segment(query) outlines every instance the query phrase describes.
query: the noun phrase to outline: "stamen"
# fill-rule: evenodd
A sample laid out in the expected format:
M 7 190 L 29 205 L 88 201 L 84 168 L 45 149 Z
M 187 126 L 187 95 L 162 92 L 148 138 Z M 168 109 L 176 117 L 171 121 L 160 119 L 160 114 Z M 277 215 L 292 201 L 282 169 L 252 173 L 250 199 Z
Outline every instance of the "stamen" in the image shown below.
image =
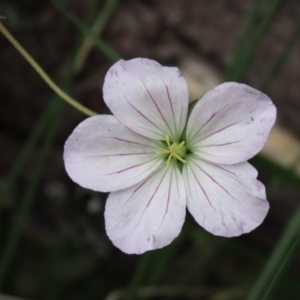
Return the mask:
M 171 152 L 167 149 L 159 148 L 159 149 L 155 151 L 155 153 L 161 155 L 170 153 Z
M 186 160 L 185 160 L 178 155 L 177 153 L 173 153 L 173 157 L 174 156 L 179 160 L 184 163 L 186 163 Z M 171 156 L 171 155 L 170 154 L 170 156 Z
M 167 134 L 166 139 L 166 140 L 168 147 L 171 147 L 170 140 L 169 141 L 169 136 Z
M 185 142 L 186 141 L 182 141 L 179 145 L 177 149 L 178 150 L 184 146 Z
M 182 163 L 186 163 L 186 160 L 185 160 L 180 156 L 185 154 L 185 153 L 184 149 L 180 154 L 179 150 L 185 145 L 185 141 L 183 141 L 179 144 L 178 145 L 175 141 L 171 144 L 169 136 L 167 134 L 166 138 L 167 148 L 158 148 L 160 149 L 156 150 L 156 154 L 163 155 L 168 155 L 167 161 L 166 162 L 166 166 L 169 167 L 171 160 L 173 157 L 182 162 Z
M 166 167 L 169 167 L 172 156 L 171 153 L 168 158 L 166 163 Z

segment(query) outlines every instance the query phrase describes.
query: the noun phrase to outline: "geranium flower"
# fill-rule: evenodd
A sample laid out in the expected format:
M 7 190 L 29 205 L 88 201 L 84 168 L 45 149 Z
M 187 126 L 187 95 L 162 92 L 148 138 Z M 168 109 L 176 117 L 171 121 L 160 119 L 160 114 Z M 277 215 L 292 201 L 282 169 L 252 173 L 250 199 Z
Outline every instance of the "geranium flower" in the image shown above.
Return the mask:
M 237 236 L 251 231 L 263 222 L 269 208 L 263 184 L 256 180 L 257 172 L 247 161 L 261 150 L 276 117 L 276 110 L 270 99 L 264 94 L 246 85 L 232 82 L 221 84 L 205 94 L 196 105 L 188 118 L 188 90 L 186 82 L 177 68 L 162 66 L 153 60 L 138 58 L 127 61 L 120 60 L 111 67 L 106 75 L 103 90 L 103 99 L 114 115 L 98 115 L 85 120 L 77 126 L 66 142 L 64 153 L 65 167 L 70 177 L 77 183 L 86 188 L 103 192 L 110 192 L 105 206 L 105 221 L 107 234 L 115 246 L 127 253 L 141 253 L 166 246 L 179 235 L 185 219 L 186 207 L 199 225 L 214 235 L 229 237 Z

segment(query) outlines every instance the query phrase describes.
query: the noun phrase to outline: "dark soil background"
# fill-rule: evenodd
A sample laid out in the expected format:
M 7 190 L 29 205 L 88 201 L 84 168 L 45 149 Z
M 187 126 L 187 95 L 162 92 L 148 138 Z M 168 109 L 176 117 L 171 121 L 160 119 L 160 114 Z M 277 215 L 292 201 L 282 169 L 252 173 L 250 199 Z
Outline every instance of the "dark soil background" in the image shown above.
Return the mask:
M 103 291 L 118 287 L 123 287 L 127 284 L 139 258 L 125 256 L 113 247 L 106 236 L 103 224 L 103 209 L 106 195 L 94 194 L 75 185 L 66 175 L 62 158 L 63 144 L 67 137 L 84 116 L 71 107 L 66 105 L 63 119 L 45 169 L 38 193 L 30 210 L 17 254 L 6 280 L 4 292 L 39 299 L 52 299 L 43 296 L 43 289 L 56 280 L 58 286 L 67 286 L 71 290 L 76 282 L 91 281 L 83 286 L 87 289 L 96 289 L 97 283 L 92 282 L 89 276 L 100 277 L 101 268 L 107 272 L 106 278 L 118 277 L 115 284 L 109 283 Z M 122 0 L 102 34 L 103 39 L 110 44 L 126 59 L 137 57 L 146 57 L 154 59 L 165 65 L 180 66 L 183 61 L 190 57 L 203 61 L 222 75 L 230 62 L 247 17 L 254 4 L 253 0 L 224 0 L 220 1 L 206 0 L 154 0 L 148 1 Z M 5 38 L 0 35 L 0 183 L 4 178 L 43 111 L 51 99 L 53 93 Z M 56 82 L 62 82 L 79 32 L 47 1 L 35 0 L 0 0 L 0 15 L 6 16 L 5 25 Z M 243 79 L 248 84 L 258 88 L 264 76 L 279 53 L 299 18 L 300 4 L 297 0 L 284 1 Z M 278 108 L 278 123 L 300 138 L 300 41 L 299 38 L 284 67 L 268 93 Z M 296 189 L 280 182 L 279 190 L 270 196 L 271 210 L 264 224 L 256 231 L 237 240 L 246 247 L 250 245 L 264 255 L 271 252 L 292 212 L 298 203 L 300 194 Z M 104 75 L 112 63 L 103 53 L 94 48 L 71 90 L 71 95 L 86 106 L 100 113 L 109 113 L 102 100 L 102 86 Z M 37 147 L 19 177 L 14 189 L 4 203 L 0 222 L 1 246 L 5 243 L 14 214 L 28 182 L 39 148 Z M 232 262 L 230 255 L 225 254 L 224 259 L 219 256 L 217 260 L 226 272 L 212 273 L 209 281 L 221 285 L 228 280 L 228 274 L 238 274 L 242 263 Z M 60 2 L 81 19 L 88 4 L 88 0 L 65 0 Z M 185 262 L 190 261 L 188 248 L 182 248 L 182 259 L 173 267 L 180 270 Z M 42 286 L 36 277 L 44 275 L 43 268 L 51 271 L 51 275 Z M 267 170 L 261 170 L 261 180 L 268 184 L 271 177 Z M 79 295 L 85 295 L 84 288 L 79 294 L 66 299 L 91 299 Z M 98 263 L 102 266 L 99 270 L 94 265 Z M 295 263 L 292 273 L 299 268 Z M 104 2 L 99 1 L 99 11 Z M 61 295 L 73 295 L 65 291 Z

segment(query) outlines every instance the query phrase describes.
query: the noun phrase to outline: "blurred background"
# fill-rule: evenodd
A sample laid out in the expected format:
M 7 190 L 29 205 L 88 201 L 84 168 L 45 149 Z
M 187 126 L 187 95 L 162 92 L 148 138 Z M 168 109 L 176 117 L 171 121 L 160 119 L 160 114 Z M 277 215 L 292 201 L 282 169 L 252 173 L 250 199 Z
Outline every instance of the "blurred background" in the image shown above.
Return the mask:
M 178 66 L 188 82 L 191 100 L 198 99 L 203 93 L 225 80 L 244 82 L 268 94 L 278 108 L 277 123 L 262 153 L 250 162 L 259 170 L 259 178 L 266 186 L 271 209 L 264 223 L 251 233 L 237 238 L 228 239 L 212 236 L 199 227 L 189 215 L 180 236 L 168 247 L 138 256 L 124 254 L 112 245 L 105 232 L 103 212 L 107 195 L 84 189 L 72 182 L 65 172 L 62 157 L 64 142 L 76 125 L 86 117 L 57 97 L 3 35 L 0 35 L 0 264 L 0 300 L 31 299 L 49 300 L 184 299 L 230 300 L 239 299 L 300 299 L 300 265 L 298 249 L 300 178 L 299 156 L 300 120 L 300 1 L 258 0 L 144 0 L 65 0 L 61 1 L 21 0 L 0 0 L 0 20 L 39 63 L 55 82 L 82 104 L 99 113 L 110 113 L 102 99 L 103 79 L 109 67 L 119 58 L 145 57 L 157 60 L 163 65 Z

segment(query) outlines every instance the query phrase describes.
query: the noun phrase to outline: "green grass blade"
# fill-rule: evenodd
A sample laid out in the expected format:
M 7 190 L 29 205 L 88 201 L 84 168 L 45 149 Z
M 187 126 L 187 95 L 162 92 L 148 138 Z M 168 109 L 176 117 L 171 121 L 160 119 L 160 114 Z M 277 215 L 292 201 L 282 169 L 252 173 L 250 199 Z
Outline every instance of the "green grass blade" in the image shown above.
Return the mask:
M 20 173 L 28 158 L 32 152 L 38 140 L 42 133 L 45 129 L 47 124 L 51 120 L 52 112 L 55 108 L 55 103 L 53 100 L 47 107 L 38 121 L 34 129 L 31 133 L 25 144 L 22 148 L 21 151 L 9 171 L 5 179 L 3 184 L 0 189 L 0 210 L 4 201 L 4 200 L 12 189 L 18 176 Z
M 91 40 L 97 48 L 99 48 L 110 60 L 115 61 L 116 61 L 122 58 L 121 57 L 117 51 L 112 47 L 98 38 L 96 34 L 95 34 L 81 21 L 73 14 L 70 12 L 62 5 L 57 1 L 51 0 L 51 2 L 55 8 L 59 10 L 83 35 Z
M 147 253 L 142 256 L 135 273 L 132 278 L 126 292 L 125 297 L 126 300 L 130 300 L 135 299 L 139 287 L 143 284 L 150 286 L 155 286 L 163 275 L 167 265 L 171 262 L 170 261 L 175 254 L 182 241 L 183 234 L 179 234 L 181 235 L 169 246 L 165 248 L 157 250 L 152 251 Z
M 230 74 L 230 77 L 224 79 L 227 81 L 236 81 L 240 80 L 249 65 L 255 54 L 261 42 L 271 23 L 282 3 L 282 0 L 272 0 L 270 4 L 266 14 L 263 19 L 254 36 L 252 42 L 248 45 L 247 50 L 243 51 L 242 55 L 238 61 L 235 67 Z
M 26 160 L 34 146 L 34 144 L 48 122 L 49 127 L 48 134 L 46 135 L 42 149 L 38 157 L 36 166 L 30 179 L 30 182 L 16 214 L 16 220 L 11 231 L 9 240 L 1 257 L 0 264 L 0 290 L 1 290 L 6 273 L 12 258 L 16 250 L 16 248 L 20 234 L 26 215 L 36 193 L 40 181 L 46 158 L 55 137 L 55 135 L 59 125 L 59 120 L 62 114 L 63 104 L 64 104 L 57 95 L 43 116 L 38 125 L 43 125 L 42 129 L 36 129 L 34 135 L 32 135 L 27 146 L 23 151 L 21 157 L 18 161 L 18 165 L 14 167 L 13 177 L 11 175 L 8 186 L 12 186 L 12 179 L 16 179 L 17 174 Z M 69 68 L 67 78 L 64 84 L 65 88 L 68 89 L 73 81 L 75 75 L 74 70 L 76 59 L 84 40 L 78 46 L 71 64 Z M 91 8 L 98 0 L 93 0 L 90 5 Z M 91 16 L 90 10 L 88 10 L 89 14 L 87 15 Z M 9 190 L 6 188 L 5 193 Z
M 36 145 L 38 140 L 42 134 L 46 127 L 49 122 L 51 121 L 54 109 L 55 111 L 56 103 L 56 96 L 48 105 L 43 112 L 34 128 L 29 137 L 26 141 L 20 152 L 9 171 L 5 178 L 4 182 L 0 189 L 0 210 L 3 203 L 8 194 L 12 189 L 18 176 L 26 162 Z M 88 10 L 86 19 L 89 21 L 92 19 L 92 15 L 99 1 L 93 0 Z M 67 88 L 70 83 L 68 80 L 63 84 L 63 89 Z M 69 79 L 70 77 L 68 74 L 67 76 Z
M 142 283 L 142 281 L 151 262 L 153 253 L 151 252 L 150 252 L 143 255 L 140 260 L 134 275 L 133 276 L 127 290 L 126 294 L 124 298 L 126 300 L 131 300 L 135 299 L 138 288 Z
M 157 285 L 164 274 L 164 271 L 170 263 L 172 259 L 175 255 L 182 242 L 183 238 L 185 235 L 185 229 L 183 229 L 181 234 L 173 241 L 171 245 L 162 249 L 154 251 L 153 253 L 152 260 L 151 259 L 152 265 L 150 266 L 155 266 L 148 270 L 147 275 L 147 277 L 145 281 L 145 285 L 152 286 L 153 286 Z
M 280 261 L 280 265 L 278 267 L 276 272 L 271 279 L 262 297 L 262 300 L 266 300 L 270 299 L 270 298 L 274 292 L 274 290 L 282 277 L 284 273 L 294 258 L 298 253 L 298 251 L 300 244 L 300 234 L 296 239 L 289 248 L 285 254 L 285 255 L 282 261 Z
M 15 222 L 9 236 L 9 240 L 5 247 L 4 252 L 1 257 L 0 264 L 0 290 L 2 290 L 3 286 L 4 277 L 8 269 L 10 263 L 15 252 L 21 230 L 23 225 L 29 208 L 37 191 L 40 181 L 41 176 L 44 168 L 44 164 L 51 145 L 53 141 L 59 124 L 58 120 L 61 115 L 62 109 L 64 103 L 58 98 L 55 103 L 56 104 L 53 116 L 53 120 L 52 125 L 45 138 L 44 144 L 38 157 L 36 161 L 36 166 L 33 173 L 30 178 L 30 182 L 16 214 Z
M 235 49 L 232 61 L 229 66 L 225 75 L 225 81 L 230 80 L 231 80 L 232 76 L 232 74 L 236 71 L 238 67 L 239 61 L 249 43 L 251 43 L 251 39 L 250 38 L 251 34 L 255 29 L 257 26 L 257 21 L 261 6 L 263 2 L 262 0 L 256 0 L 254 4 L 251 12 L 248 17 L 244 28 L 241 36 Z
M 285 269 L 286 269 L 298 250 L 300 245 L 299 240 L 299 236 L 296 236 L 297 232 L 295 232 L 295 226 L 299 228 L 300 222 L 300 207 L 290 223 L 267 264 L 254 286 L 247 300 L 262 299 L 267 300 L 272 294 L 274 289 L 282 276 Z M 300 17 L 295 26 L 278 57 L 273 64 L 262 83 L 261 88 L 264 91 L 269 90 L 274 80 L 281 70 L 283 66 L 298 38 L 300 33 Z M 294 168 L 289 168 L 289 169 L 281 167 L 273 163 L 265 157 L 259 155 L 254 160 L 258 161 L 260 165 L 274 172 L 277 176 L 275 180 L 281 180 L 289 183 L 299 189 L 300 185 L 300 180 L 298 175 L 294 172 Z
M 277 245 L 265 267 L 259 277 L 250 293 L 246 299 L 249 300 L 267 300 L 271 294 L 272 291 L 279 279 L 282 272 L 286 267 L 296 253 L 299 246 L 299 239 L 300 217 L 300 205 L 292 218 L 289 223 L 285 231 Z
M 99 35 L 102 31 L 109 20 L 118 3 L 119 3 L 119 0 L 111 0 L 106 2 L 106 4 L 101 12 L 101 13 L 94 24 L 92 28 L 92 33 L 93 31 L 95 35 L 99 36 Z M 91 40 L 87 39 L 86 38 L 79 53 L 78 54 L 75 64 L 75 69 L 76 71 L 82 68 L 82 66 L 86 60 L 88 55 L 90 52 L 94 44 Z
M 265 92 L 269 90 L 272 84 L 280 72 L 291 52 L 298 39 L 300 35 L 300 16 L 295 26 L 288 39 L 283 47 L 283 49 L 271 67 L 266 76 L 262 82 L 260 89 Z
M 270 172 L 271 173 L 278 176 L 282 181 L 286 182 L 295 187 L 299 189 L 300 185 L 300 179 L 296 172 L 292 169 L 284 167 L 281 166 L 271 159 L 262 154 L 259 154 L 252 159 L 250 161 L 264 168 Z

